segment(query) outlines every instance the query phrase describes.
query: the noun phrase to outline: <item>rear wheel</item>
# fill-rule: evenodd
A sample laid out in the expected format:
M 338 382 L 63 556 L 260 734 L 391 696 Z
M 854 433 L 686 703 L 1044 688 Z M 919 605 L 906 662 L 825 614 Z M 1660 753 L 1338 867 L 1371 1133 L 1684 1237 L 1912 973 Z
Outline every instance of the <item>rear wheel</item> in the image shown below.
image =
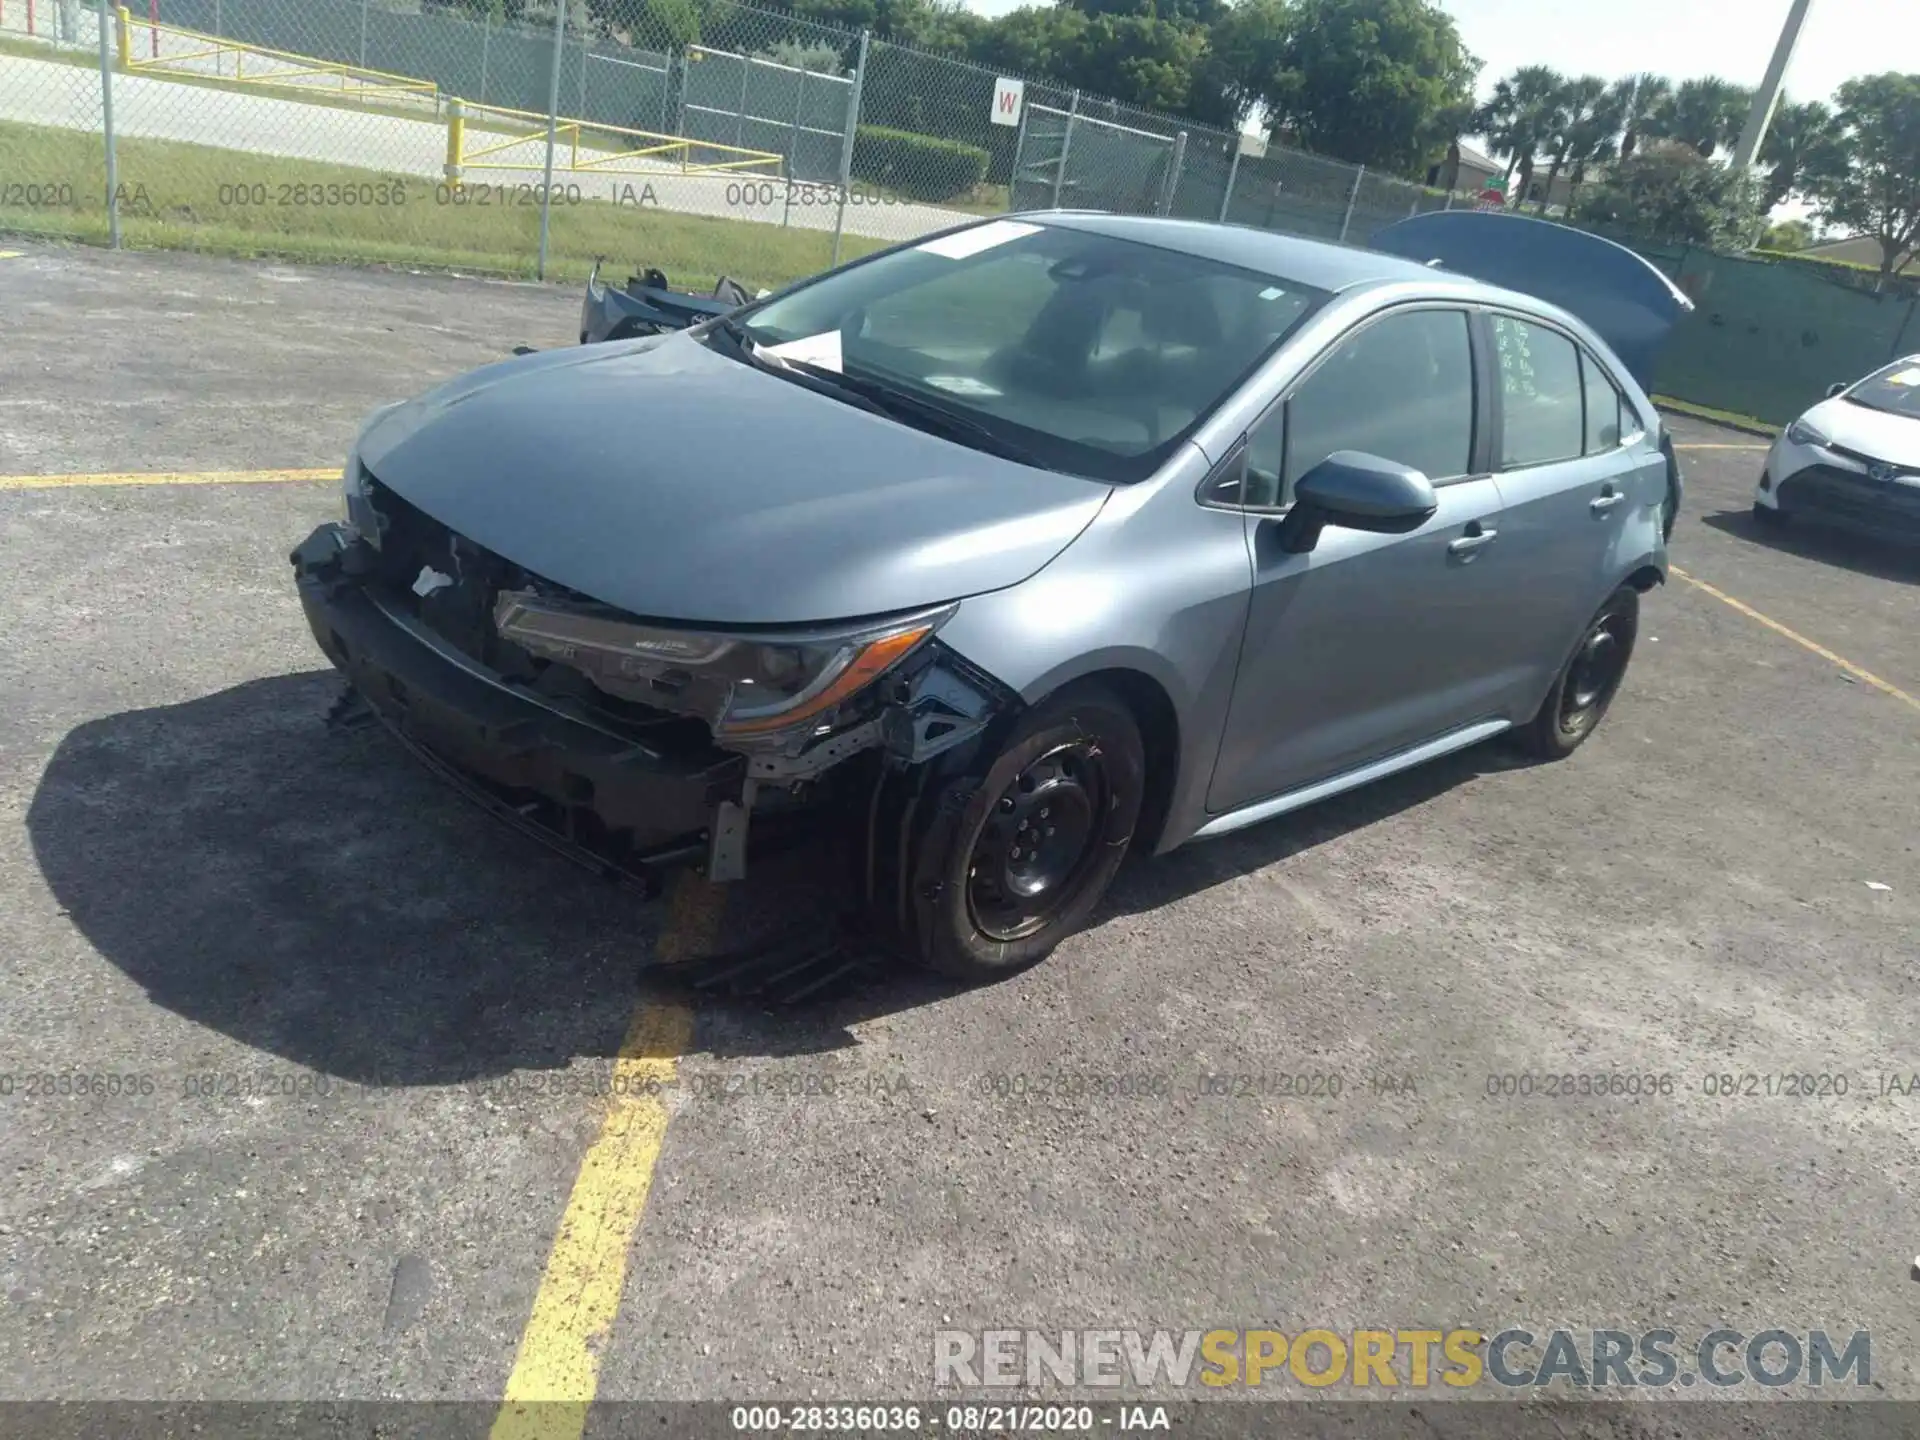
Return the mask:
M 1105 893 L 1132 840 L 1145 786 L 1144 748 L 1137 724 L 1125 702 L 1103 685 L 1071 686 L 1024 715 L 992 756 L 943 786 L 938 803 L 915 807 L 923 819 L 907 821 L 906 850 L 898 881 L 908 887 L 899 909 L 906 933 L 898 937 L 910 958 L 932 970 L 970 981 L 1003 977 L 1038 962 L 1083 924 Z
M 1785 512 L 1775 507 L 1768 506 L 1756 501 L 1752 508 L 1752 516 L 1756 525 L 1764 530 L 1777 531 L 1786 528 L 1789 518 Z
M 1637 634 L 1639 594 L 1628 585 L 1616 590 L 1594 616 L 1532 721 L 1514 733 L 1520 748 L 1541 759 L 1556 760 L 1571 754 L 1597 728 L 1624 678 Z

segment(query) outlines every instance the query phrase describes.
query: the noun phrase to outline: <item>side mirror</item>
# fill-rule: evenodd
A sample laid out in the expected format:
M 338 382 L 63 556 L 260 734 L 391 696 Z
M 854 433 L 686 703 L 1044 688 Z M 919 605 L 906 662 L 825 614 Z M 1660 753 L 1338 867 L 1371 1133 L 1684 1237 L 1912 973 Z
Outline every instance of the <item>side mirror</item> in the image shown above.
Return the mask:
M 1405 534 L 1422 527 L 1436 512 L 1439 505 L 1431 482 L 1417 469 L 1356 451 L 1339 451 L 1320 462 L 1299 479 L 1295 487 L 1295 503 L 1281 524 L 1280 546 L 1289 553 L 1307 553 L 1317 546 L 1321 530 L 1328 525 L 1374 533 Z
M 1847 382 L 1839 382 L 1829 386 L 1826 392 L 1826 398 L 1830 399 L 1839 397 L 1849 388 Z

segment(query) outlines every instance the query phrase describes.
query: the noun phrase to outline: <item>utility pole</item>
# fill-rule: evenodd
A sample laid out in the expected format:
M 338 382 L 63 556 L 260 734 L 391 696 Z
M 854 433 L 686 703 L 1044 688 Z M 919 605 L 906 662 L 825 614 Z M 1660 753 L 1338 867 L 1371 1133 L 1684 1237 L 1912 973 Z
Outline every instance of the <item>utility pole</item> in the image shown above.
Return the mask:
M 1762 84 L 1757 92 L 1734 154 L 1732 163 L 1736 172 L 1743 172 L 1755 163 L 1776 110 L 1784 79 L 1810 8 L 1811 0 L 1792 0 L 1787 18 Z

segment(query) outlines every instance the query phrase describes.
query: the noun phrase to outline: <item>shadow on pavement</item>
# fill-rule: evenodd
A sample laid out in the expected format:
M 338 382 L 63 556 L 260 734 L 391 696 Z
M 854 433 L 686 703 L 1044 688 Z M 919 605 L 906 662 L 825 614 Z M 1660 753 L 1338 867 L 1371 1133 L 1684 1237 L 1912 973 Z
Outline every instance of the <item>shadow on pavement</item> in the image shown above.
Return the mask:
M 1849 570 L 1873 578 L 1912 585 L 1920 584 L 1920 544 L 1900 542 L 1825 526 L 1800 515 L 1778 530 L 1761 528 L 1749 511 L 1728 511 L 1701 516 L 1699 522 L 1724 534 L 1821 563 Z
M 377 727 L 346 735 L 327 732 L 322 719 L 338 688 L 332 671 L 255 680 L 194 701 L 90 721 L 65 736 L 47 765 L 26 817 L 30 840 L 52 893 L 89 942 L 165 1008 L 254 1049 L 338 1078 L 395 1086 L 446 1084 L 618 1053 L 667 907 L 580 870 L 451 794 Z M 1417 804 L 1489 768 L 1500 750 L 1483 746 L 1307 811 L 1163 858 L 1129 864 L 1095 922 L 1161 906 Z M 952 983 L 896 968 L 829 999 L 777 1008 L 749 1000 L 700 999 L 699 1048 L 734 1057 L 815 1055 L 857 1046 L 857 1022 L 953 998 Z M 727 931 L 767 933 L 831 911 L 819 854 L 782 857 L 728 895 Z M 671 974 L 647 983 L 667 995 L 689 993 Z

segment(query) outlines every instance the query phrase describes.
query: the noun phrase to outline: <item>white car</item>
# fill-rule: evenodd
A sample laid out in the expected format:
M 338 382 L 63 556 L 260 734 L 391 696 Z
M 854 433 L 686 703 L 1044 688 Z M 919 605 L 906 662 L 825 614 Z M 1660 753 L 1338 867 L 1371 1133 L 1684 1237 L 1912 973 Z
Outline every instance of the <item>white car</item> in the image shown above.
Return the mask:
M 1920 354 L 1900 359 L 1853 385 L 1835 385 L 1826 399 L 1788 426 L 1770 449 L 1755 495 L 1753 511 L 1756 524 L 1777 529 L 1796 516 L 1816 518 L 1883 536 L 1920 540 Z

